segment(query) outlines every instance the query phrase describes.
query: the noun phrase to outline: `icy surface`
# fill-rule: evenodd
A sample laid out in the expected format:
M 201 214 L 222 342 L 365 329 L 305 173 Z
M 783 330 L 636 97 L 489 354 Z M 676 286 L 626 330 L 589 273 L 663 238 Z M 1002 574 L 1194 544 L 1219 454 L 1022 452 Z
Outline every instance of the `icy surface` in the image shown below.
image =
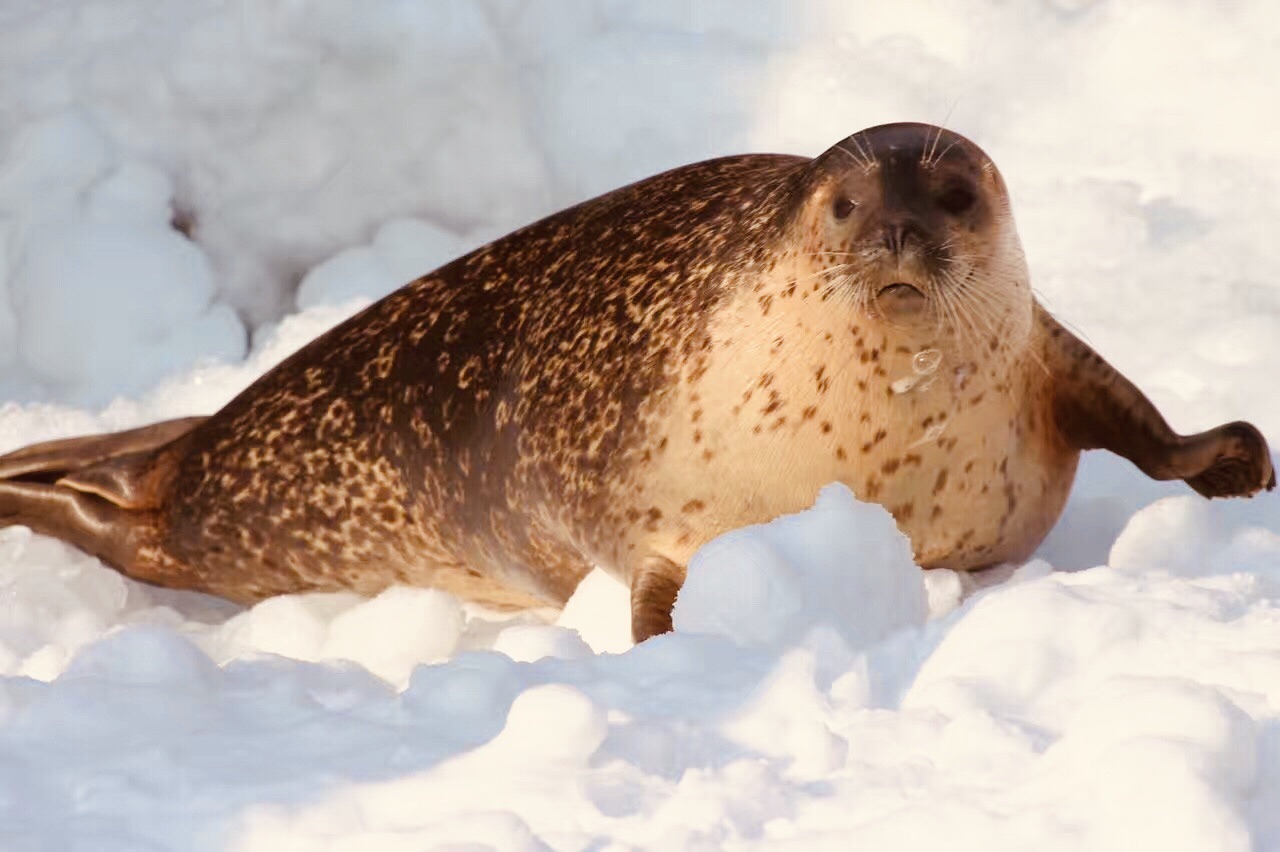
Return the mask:
M 430 590 L 394 588 L 369 601 L 350 595 L 286 596 L 243 611 L 217 599 L 136 585 L 72 549 L 17 528 L 0 532 L 0 849 L 412 850 L 468 843 L 502 849 L 769 848 L 1016 850 L 1262 850 L 1280 848 L 1280 496 L 1207 504 L 1179 484 L 1153 484 L 1114 456 L 1086 456 L 1067 513 L 1032 563 L 980 578 L 919 570 L 885 512 L 828 488 L 811 511 L 724 536 L 698 553 L 675 614 L 678 633 L 629 648 L 627 591 L 602 573 L 590 576 L 563 612 L 497 617 Z M 942 121 L 977 140 L 1002 165 L 1040 298 L 1145 390 L 1182 432 L 1247 417 L 1280 445 L 1279 147 L 1273 113 L 1280 20 L 1269 2 L 1031 0 L 1025 3 L 675 2 L 215 2 L 211 0 L 8 0 L 0 13 L 0 448 L 213 410 L 303 342 L 404 281 L 537 216 L 667 167 L 717 154 L 772 150 L 813 154 L 856 129 L 891 120 Z

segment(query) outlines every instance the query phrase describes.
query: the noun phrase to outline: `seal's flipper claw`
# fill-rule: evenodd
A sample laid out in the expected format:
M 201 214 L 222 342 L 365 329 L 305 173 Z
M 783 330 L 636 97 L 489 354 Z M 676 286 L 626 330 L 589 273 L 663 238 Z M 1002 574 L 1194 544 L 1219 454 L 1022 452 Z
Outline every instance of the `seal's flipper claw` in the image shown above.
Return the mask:
M 634 642 L 639 643 L 651 637 L 672 631 L 672 609 L 685 575 L 684 569 L 664 557 L 653 556 L 645 559 L 633 574 L 631 590 L 632 636 Z
M 1205 470 L 1184 479 L 1195 491 L 1208 498 L 1220 497 L 1249 496 L 1263 490 L 1272 490 L 1275 486 L 1275 474 L 1266 440 L 1253 425 L 1243 422 L 1235 422 L 1187 440 L 1188 444 L 1213 444 L 1213 460 Z

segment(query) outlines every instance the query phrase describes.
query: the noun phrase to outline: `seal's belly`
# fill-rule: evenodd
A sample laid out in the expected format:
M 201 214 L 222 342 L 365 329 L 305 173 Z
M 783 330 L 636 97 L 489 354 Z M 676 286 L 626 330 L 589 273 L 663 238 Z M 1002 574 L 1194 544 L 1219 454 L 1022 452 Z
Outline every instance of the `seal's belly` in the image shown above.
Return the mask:
M 983 390 L 976 386 L 939 388 L 938 392 L 890 401 L 882 410 L 884 437 L 841 476 L 859 498 L 884 505 L 911 540 L 917 561 L 925 568 L 940 567 L 964 570 L 1027 558 L 1045 537 L 1061 513 L 1073 480 L 1078 454 L 1066 451 L 1055 438 L 1046 412 L 1036 399 L 1002 393 L 1003 383 L 993 382 Z
M 896 459 L 872 459 L 873 472 L 860 474 L 850 486 L 861 499 L 880 503 L 888 509 L 911 540 L 917 561 L 925 568 L 942 567 L 964 570 L 1028 558 L 1059 518 L 1073 480 L 1077 456 L 1056 452 L 1018 434 L 1016 427 L 1003 430 L 964 429 L 962 424 L 953 438 L 914 447 Z
M 646 472 L 642 489 L 627 496 L 649 517 L 660 519 L 627 544 L 635 552 L 653 551 L 683 565 L 698 546 L 724 531 L 808 508 L 823 485 L 843 481 L 859 499 L 884 505 L 911 539 L 918 563 L 925 567 L 970 569 L 1029 557 L 1056 521 L 1069 494 L 1078 455 L 1062 446 L 1041 400 L 1005 390 L 1017 385 L 989 375 L 961 373 L 962 381 L 949 374 L 932 387 L 908 393 L 892 393 L 893 366 L 890 362 L 878 387 L 870 375 L 863 394 L 809 403 L 799 391 L 812 371 L 791 380 L 779 367 L 776 397 L 766 397 L 765 410 L 777 399 L 787 403 L 748 418 L 734 400 L 709 399 L 705 387 L 689 406 L 678 401 L 667 411 L 661 436 L 667 448 L 657 468 Z

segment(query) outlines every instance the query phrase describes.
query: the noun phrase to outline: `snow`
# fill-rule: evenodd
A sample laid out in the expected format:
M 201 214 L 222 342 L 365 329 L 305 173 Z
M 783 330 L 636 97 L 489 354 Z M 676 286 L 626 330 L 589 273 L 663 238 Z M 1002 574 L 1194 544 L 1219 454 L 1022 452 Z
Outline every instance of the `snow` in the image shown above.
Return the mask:
M 700 550 L 675 610 L 676 633 L 630 648 L 626 589 L 593 573 L 562 612 L 496 615 L 430 590 L 278 597 L 246 610 L 210 597 L 141 586 L 64 545 L 17 528 L 0 531 L 0 849 L 423 849 L 468 843 L 502 849 L 754 848 L 1216 850 L 1280 849 L 1280 496 L 1206 503 L 1178 483 L 1152 483 L 1114 456 L 1086 456 L 1065 516 L 1031 562 L 974 577 L 918 570 L 887 514 L 832 486 L 809 511 L 729 534 Z M 772 150 L 814 154 L 854 130 L 891 120 L 942 121 L 979 142 L 1002 165 L 1040 299 L 1146 391 L 1181 432 L 1248 418 L 1280 446 L 1280 288 L 1272 271 L 1280 260 L 1280 149 L 1272 144 L 1280 20 L 1267 2 L 1045 0 L 1023 3 L 674 2 L 216 2 L 212 0 L 10 0 L 0 17 L 0 448 L 213 410 L 298 346 L 400 283 L 535 217 L 664 168 L 717 154 Z
M 850 647 L 863 649 L 901 628 L 922 622 L 927 611 L 924 572 L 914 564 L 909 540 L 899 532 L 891 516 L 879 506 L 859 502 L 845 485 L 831 484 L 821 491 L 810 511 L 726 533 L 703 546 L 690 561 L 687 577 L 672 612 L 675 631 L 721 635 L 743 646 L 768 647 L 782 652 L 813 630 L 828 630 Z M 878 603 L 873 610 L 864 605 L 871 599 Z

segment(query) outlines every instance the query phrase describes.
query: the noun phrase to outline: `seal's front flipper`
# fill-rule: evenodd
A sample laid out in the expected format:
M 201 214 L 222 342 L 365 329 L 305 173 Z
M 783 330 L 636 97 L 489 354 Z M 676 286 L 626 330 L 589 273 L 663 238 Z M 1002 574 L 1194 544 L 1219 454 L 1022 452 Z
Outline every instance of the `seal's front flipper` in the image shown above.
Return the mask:
M 633 641 L 639 643 L 653 636 L 669 632 L 673 629 L 672 618 L 672 609 L 685 576 L 685 570 L 664 557 L 652 556 L 644 560 L 633 574 L 631 589 L 631 612 Z
M 1183 440 L 1188 446 L 1184 451 L 1201 460 L 1211 459 L 1200 473 L 1183 478 L 1191 487 L 1205 497 L 1248 495 L 1260 490 L 1259 482 L 1267 491 L 1276 487 L 1276 476 L 1266 441 L 1256 427 L 1244 422 L 1234 422 Z
M 1182 479 L 1205 497 L 1249 496 L 1261 490 L 1275 488 L 1276 480 L 1267 443 L 1259 431 L 1249 423 L 1236 422 L 1185 438 L 1173 431 L 1142 392 L 1086 345 L 1041 310 L 1039 319 L 1046 334 L 1046 362 L 1053 379 L 1053 416 L 1063 437 L 1074 449 L 1107 449 L 1127 459 L 1152 478 L 1159 480 Z

